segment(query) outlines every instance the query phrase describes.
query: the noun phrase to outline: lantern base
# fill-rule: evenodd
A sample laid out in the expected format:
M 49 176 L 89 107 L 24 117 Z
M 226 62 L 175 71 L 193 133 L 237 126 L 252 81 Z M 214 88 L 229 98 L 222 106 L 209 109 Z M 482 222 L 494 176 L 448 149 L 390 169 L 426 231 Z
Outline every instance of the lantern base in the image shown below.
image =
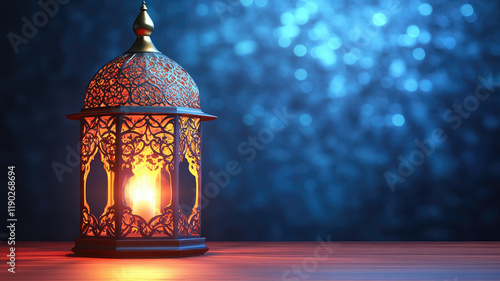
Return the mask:
M 205 244 L 205 238 L 164 239 L 158 239 L 152 238 L 147 240 L 139 239 L 116 240 L 112 239 L 88 238 L 76 238 L 75 245 L 71 250 L 78 256 L 96 257 L 113 258 L 151 258 L 174 257 L 180 257 L 202 255 L 209 249 Z

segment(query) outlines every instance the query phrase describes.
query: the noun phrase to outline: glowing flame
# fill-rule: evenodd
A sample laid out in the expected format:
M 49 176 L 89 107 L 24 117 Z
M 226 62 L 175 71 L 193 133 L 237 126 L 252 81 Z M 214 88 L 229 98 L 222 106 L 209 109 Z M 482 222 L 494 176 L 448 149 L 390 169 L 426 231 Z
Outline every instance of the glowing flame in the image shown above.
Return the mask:
M 129 179 L 128 186 L 128 191 L 132 200 L 132 212 L 135 214 L 140 216 L 146 220 L 149 220 L 157 214 L 156 207 L 156 197 L 155 190 L 157 187 L 157 180 L 158 176 L 157 173 L 149 172 L 151 173 L 144 173 L 140 175 L 137 175 Z
M 138 177 L 136 175 L 132 189 L 134 190 L 133 193 L 134 194 L 133 198 L 137 200 L 154 200 L 155 198 L 155 194 L 154 190 L 155 182 L 152 175 L 148 175 L 144 174 Z

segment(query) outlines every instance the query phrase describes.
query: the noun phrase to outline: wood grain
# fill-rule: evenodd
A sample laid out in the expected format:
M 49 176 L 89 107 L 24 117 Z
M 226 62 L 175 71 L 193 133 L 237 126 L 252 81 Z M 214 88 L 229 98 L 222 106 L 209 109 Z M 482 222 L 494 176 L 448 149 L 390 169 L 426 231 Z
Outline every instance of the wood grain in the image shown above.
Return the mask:
M 206 242 L 210 249 L 204 256 L 166 259 L 111 259 L 75 257 L 70 251 L 73 242 L 17 242 L 16 253 L 16 274 L 7 273 L 5 249 L 7 245 L 3 244 L 2 257 L 4 266 L 0 275 L 0 280 L 177 280 L 367 280 L 435 280 L 444 281 L 481 280 L 500 280 L 500 242 L 334 242 L 323 244 L 316 242 Z

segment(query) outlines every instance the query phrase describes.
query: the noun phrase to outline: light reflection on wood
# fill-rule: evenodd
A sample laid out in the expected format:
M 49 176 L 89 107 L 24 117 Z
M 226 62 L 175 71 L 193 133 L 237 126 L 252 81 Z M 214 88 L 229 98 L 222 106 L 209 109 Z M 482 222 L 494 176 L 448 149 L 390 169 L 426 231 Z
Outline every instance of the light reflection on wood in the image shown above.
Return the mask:
M 209 252 L 203 256 L 169 259 L 105 259 L 76 257 L 70 253 L 73 242 L 18 242 L 16 256 L 16 274 L 9 274 L 5 266 L 0 275 L 0 280 L 156 280 L 282 280 L 283 274 L 288 270 L 292 272 L 287 276 L 290 280 L 435 280 L 443 281 L 478 280 L 500 280 L 500 242 L 331 242 L 330 250 L 315 250 L 322 246 L 317 242 L 208 242 Z M 293 267 L 299 268 L 303 278 L 293 273 Z M 316 267 L 308 273 L 303 269 Z

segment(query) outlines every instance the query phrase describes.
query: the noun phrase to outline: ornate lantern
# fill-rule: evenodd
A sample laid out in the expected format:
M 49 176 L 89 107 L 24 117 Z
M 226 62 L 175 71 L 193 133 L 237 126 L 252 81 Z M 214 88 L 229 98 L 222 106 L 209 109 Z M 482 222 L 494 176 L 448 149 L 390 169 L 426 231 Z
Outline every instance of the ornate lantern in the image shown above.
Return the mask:
M 197 255 L 206 253 L 205 238 L 200 237 L 201 185 L 201 137 L 200 122 L 217 118 L 201 112 L 198 87 L 188 73 L 178 64 L 157 50 L 150 38 L 154 26 L 144 2 L 132 27 L 138 38 L 129 50 L 101 68 L 91 80 L 86 91 L 83 110 L 67 117 L 81 122 L 80 238 L 75 239 L 75 247 L 71 250 L 78 255 L 104 257 L 127 257 L 182 256 Z M 107 188 L 107 203 L 104 210 L 90 207 L 87 196 L 91 175 L 91 162 L 99 156 L 108 180 L 99 185 Z

